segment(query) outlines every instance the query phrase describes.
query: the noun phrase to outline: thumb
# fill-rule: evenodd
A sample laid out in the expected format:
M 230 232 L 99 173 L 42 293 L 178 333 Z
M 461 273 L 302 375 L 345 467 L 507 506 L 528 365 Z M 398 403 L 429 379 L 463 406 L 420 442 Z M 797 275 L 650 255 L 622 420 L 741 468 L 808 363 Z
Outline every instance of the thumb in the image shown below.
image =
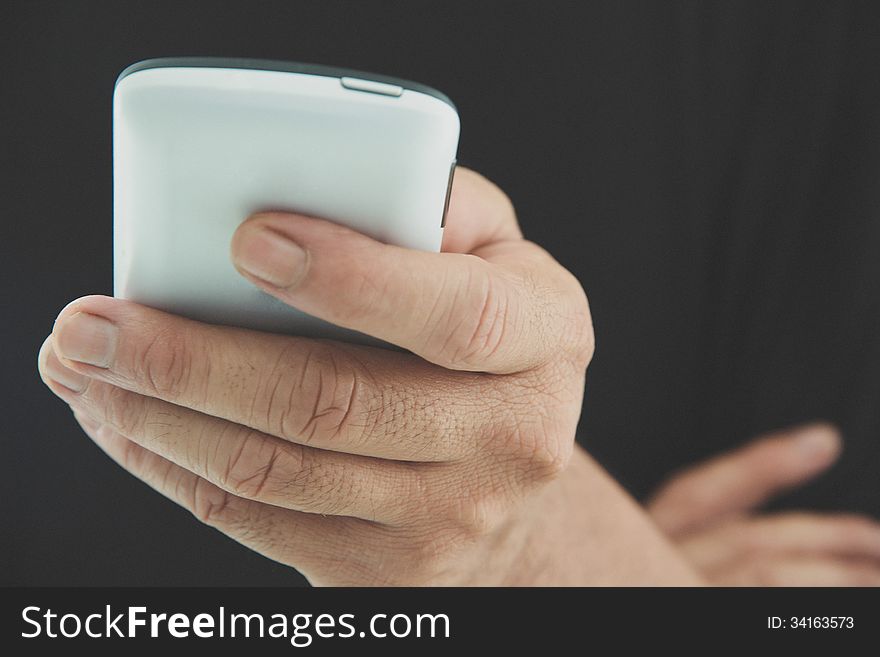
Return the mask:
M 661 529 L 671 534 L 678 534 L 721 521 L 727 516 L 753 509 L 781 491 L 805 482 L 825 470 L 835 461 L 841 450 L 841 438 L 836 428 L 826 423 L 817 423 L 792 428 L 759 438 L 747 445 L 689 468 L 674 476 L 657 491 L 648 505 L 648 510 Z

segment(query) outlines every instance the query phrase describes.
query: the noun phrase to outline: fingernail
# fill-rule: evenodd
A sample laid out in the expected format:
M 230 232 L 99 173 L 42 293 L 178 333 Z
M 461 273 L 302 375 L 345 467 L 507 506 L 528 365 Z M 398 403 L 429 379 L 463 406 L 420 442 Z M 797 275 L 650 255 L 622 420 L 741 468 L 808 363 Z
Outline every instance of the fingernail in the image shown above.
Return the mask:
M 237 242 L 234 257 L 235 264 L 247 273 L 276 287 L 289 288 L 298 284 L 305 275 L 307 264 L 307 253 L 301 246 L 281 234 L 262 227 L 248 230 L 243 233 Z
M 47 344 L 48 351 L 44 363 L 45 372 L 46 376 L 67 388 L 76 392 L 82 392 L 85 388 L 88 381 L 87 377 L 66 367 L 58 358 L 53 348 Z
M 813 429 L 798 438 L 798 446 L 803 456 L 809 459 L 816 459 L 827 458 L 837 453 L 840 448 L 840 440 L 835 432 L 826 428 L 824 429 Z
M 60 321 L 54 331 L 54 343 L 59 355 L 64 358 L 104 368 L 109 367 L 114 357 L 118 336 L 118 330 L 108 319 L 82 312 L 78 312 Z

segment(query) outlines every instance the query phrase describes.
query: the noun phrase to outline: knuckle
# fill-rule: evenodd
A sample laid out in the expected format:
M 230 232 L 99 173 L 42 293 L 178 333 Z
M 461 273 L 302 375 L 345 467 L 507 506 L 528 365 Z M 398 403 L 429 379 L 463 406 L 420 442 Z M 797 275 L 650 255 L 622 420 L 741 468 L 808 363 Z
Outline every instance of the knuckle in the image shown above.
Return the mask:
M 247 437 L 228 454 L 223 464 L 218 469 L 217 482 L 221 488 L 237 497 L 276 504 L 290 508 L 333 515 L 344 514 L 350 501 L 355 495 L 354 482 L 342 472 L 326 467 L 316 451 L 301 446 L 285 444 L 259 434 Z
M 546 337 L 558 347 L 557 353 L 573 364 L 580 370 L 584 370 L 590 363 L 595 352 L 595 335 L 589 303 L 585 290 L 576 276 L 547 254 L 551 261 L 549 273 L 544 274 L 540 277 L 534 271 L 525 278 L 529 284 L 531 296 L 540 306 L 541 317 L 549 317 L 555 320 Z
M 193 360 L 191 342 L 179 331 L 160 329 L 153 334 L 143 347 L 135 353 L 133 366 L 136 374 L 153 394 L 160 397 L 179 394 L 188 385 L 192 370 Z
M 239 497 L 258 500 L 270 495 L 284 480 L 283 469 L 289 459 L 289 455 L 282 450 L 281 446 L 261 436 L 253 435 L 245 435 L 227 457 L 220 471 L 218 479 L 223 489 Z
M 101 386 L 100 399 L 96 402 L 103 407 L 104 415 L 107 422 L 123 435 L 130 436 L 137 435 L 145 425 L 143 400 L 127 390 L 111 385 L 106 384 Z
M 575 300 L 573 304 L 572 320 L 570 324 L 570 334 L 563 342 L 568 345 L 575 363 L 582 369 L 586 369 L 595 354 L 596 345 L 595 334 L 588 300 L 585 291 L 578 280 L 570 273 L 566 272 L 572 281 L 572 286 Z
M 539 416 L 518 420 L 506 440 L 509 457 L 516 468 L 526 480 L 536 484 L 546 484 L 558 478 L 568 468 L 574 449 L 573 433 L 571 439 L 564 439 L 556 427 L 551 426 L 556 423 Z
M 497 503 L 488 496 L 484 495 L 475 495 L 459 500 L 454 506 L 451 513 L 451 519 L 456 530 L 466 539 L 477 539 L 489 535 L 500 525 L 503 516 L 498 507 Z
M 229 521 L 232 496 L 227 492 L 211 484 L 206 480 L 195 476 L 190 495 L 190 509 L 194 516 L 202 523 L 216 528 L 220 528 L 226 525 Z
M 595 352 L 595 335 L 588 298 L 586 293 L 578 278 L 545 252 L 545 259 L 540 267 L 527 269 L 524 273 L 523 279 L 529 291 L 529 297 L 536 304 L 538 314 L 548 328 L 544 329 L 545 339 L 557 347 L 556 353 L 575 365 L 577 369 L 584 370 L 589 365 Z M 552 318 L 552 323 L 546 318 Z
M 367 405 L 367 387 L 362 371 L 348 359 L 344 359 L 333 348 L 312 347 L 298 368 L 298 383 L 290 387 L 288 397 L 278 413 L 278 434 L 307 444 L 315 440 L 332 441 L 344 435 L 348 437 L 363 430 Z
M 569 441 L 548 440 L 543 443 L 532 456 L 533 467 L 532 471 L 538 481 L 548 482 L 558 479 L 566 470 L 570 462 L 573 451 L 573 443 Z
M 250 410 L 248 422 L 251 426 L 266 427 L 275 435 L 283 436 L 293 413 L 291 407 L 292 403 L 300 401 L 297 394 L 297 378 L 301 379 L 300 356 L 302 348 L 299 342 L 285 345 L 278 354 L 274 364 L 267 374 L 262 375 L 260 382 L 254 389 L 242 393 L 250 396 L 243 399 L 243 406 L 249 406 Z M 308 351 L 303 362 L 308 363 Z
M 139 476 L 145 471 L 144 462 L 146 455 L 146 451 L 128 439 L 123 439 L 119 441 L 118 454 L 117 458 L 120 465 L 125 469 Z
M 464 364 L 471 365 L 481 362 L 489 358 L 498 351 L 499 347 L 504 344 L 509 333 L 512 316 L 510 294 L 501 286 L 487 282 L 484 289 L 481 293 L 476 322 L 473 329 L 469 335 L 465 333 L 464 341 L 459 345 L 453 360 L 458 360 Z
M 468 275 L 456 284 L 454 290 L 444 289 L 439 293 L 448 298 L 445 314 L 448 324 L 445 339 L 438 345 L 440 358 L 456 369 L 477 369 L 506 343 L 514 329 L 518 316 L 514 306 L 511 287 L 504 278 L 490 275 L 482 261 L 470 260 Z
M 442 494 L 438 490 L 428 491 L 426 495 L 419 496 L 420 508 L 415 508 L 407 515 L 422 527 L 435 527 L 435 533 L 458 546 L 483 539 L 498 530 L 507 520 L 518 494 L 510 485 L 509 473 L 502 467 L 479 466 L 475 464 L 464 472 L 449 470 L 447 475 L 438 480 Z

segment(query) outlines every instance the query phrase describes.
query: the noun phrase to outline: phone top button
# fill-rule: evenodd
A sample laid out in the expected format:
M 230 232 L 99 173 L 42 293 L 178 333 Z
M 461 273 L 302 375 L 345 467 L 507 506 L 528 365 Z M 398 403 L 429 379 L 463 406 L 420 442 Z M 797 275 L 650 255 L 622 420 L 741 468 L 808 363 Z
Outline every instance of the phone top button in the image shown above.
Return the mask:
M 400 97 L 404 89 L 400 86 L 356 78 L 348 77 L 341 77 L 340 81 L 343 87 L 353 90 L 396 97 Z

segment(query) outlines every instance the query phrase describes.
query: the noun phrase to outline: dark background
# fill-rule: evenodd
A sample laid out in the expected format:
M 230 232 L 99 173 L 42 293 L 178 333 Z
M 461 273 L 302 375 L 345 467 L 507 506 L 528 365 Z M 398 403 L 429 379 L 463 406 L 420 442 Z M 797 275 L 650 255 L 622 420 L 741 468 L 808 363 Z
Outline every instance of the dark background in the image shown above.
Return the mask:
M 0 156 L 2 164 L 2 475 L 0 479 L 0 582 L 24 584 L 288 584 L 303 581 L 291 570 L 263 559 L 207 528 L 112 464 L 78 430 L 68 410 L 38 380 L 35 356 L 57 313 L 73 297 L 111 291 L 111 95 L 116 74 L 129 63 L 154 56 L 201 55 L 267 57 L 354 67 L 421 81 L 443 90 L 457 103 L 462 120 L 461 162 L 492 177 L 514 200 L 527 235 L 546 247 L 580 278 L 590 296 L 599 346 L 590 373 L 580 441 L 636 495 L 643 496 L 673 469 L 731 447 L 760 432 L 816 417 L 841 425 L 846 443 L 843 460 L 826 476 L 777 505 L 880 513 L 880 411 L 880 13 L 877 3 L 601 3 L 293 2 L 4 2 L 0 8 Z

